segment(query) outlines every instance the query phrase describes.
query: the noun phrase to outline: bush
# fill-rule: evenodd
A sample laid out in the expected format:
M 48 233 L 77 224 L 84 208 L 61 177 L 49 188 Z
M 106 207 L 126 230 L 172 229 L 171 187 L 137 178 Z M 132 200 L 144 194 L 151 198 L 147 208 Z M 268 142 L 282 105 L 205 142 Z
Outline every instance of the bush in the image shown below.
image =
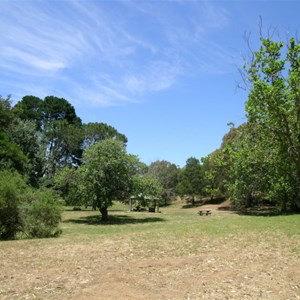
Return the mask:
M 26 188 L 26 183 L 18 173 L 14 173 L 7 171 L 2 171 L 0 174 L 0 239 L 15 239 L 18 231 L 22 230 L 23 226 L 23 223 L 21 211 L 21 199 L 20 195 L 23 193 Z
M 6 171 L 2 171 L 0 174 L 0 239 L 16 239 L 21 233 L 31 238 L 34 237 L 42 238 L 47 237 L 58 236 L 61 232 L 58 227 L 61 219 L 61 208 L 58 196 L 51 190 L 35 190 L 28 187 L 24 179 L 17 173 Z
M 45 190 L 35 190 L 30 192 L 25 195 L 26 198 L 25 205 L 23 208 L 24 220 L 24 230 L 26 234 L 30 237 L 41 238 L 45 238 L 49 237 L 58 236 L 61 232 L 58 227 L 61 220 L 61 207 L 58 196 L 51 190 L 43 189 Z

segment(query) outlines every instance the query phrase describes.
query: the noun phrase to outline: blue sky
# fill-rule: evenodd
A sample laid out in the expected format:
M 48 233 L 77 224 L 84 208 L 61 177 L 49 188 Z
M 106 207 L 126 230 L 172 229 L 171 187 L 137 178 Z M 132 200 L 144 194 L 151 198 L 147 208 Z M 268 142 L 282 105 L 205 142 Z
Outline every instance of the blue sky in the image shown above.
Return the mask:
M 236 87 L 240 79 L 238 71 L 247 52 L 244 33 L 251 33 L 251 45 L 255 50 L 258 46 L 258 33 L 259 15 L 263 20 L 263 30 L 273 27 L 283 40 L 296 33 L 300 24 L 300 1 L 245 0 L 235 1 L 186 1 L 182 0 L 166 1 L 52 1 L 40 0 L 30 1 L 0 0 L 0 94 L 4 97 L 11 93 L 14 104 L 26 95 L 34 95 L 43 98 L 48 95 L 63 97 L 71 103 L 84 122 L 106 122 L 128 137 L 128 152 L 139 156 L 147 165 L 156 160 L 167 160 L 182 167 L 190 156 L 200 158 L 207 155 L 219 147 L 223 136 L 228 130 L 227 123 L 232 122 L 238 125 L 245 121 L 244 104 L 248 93 Z

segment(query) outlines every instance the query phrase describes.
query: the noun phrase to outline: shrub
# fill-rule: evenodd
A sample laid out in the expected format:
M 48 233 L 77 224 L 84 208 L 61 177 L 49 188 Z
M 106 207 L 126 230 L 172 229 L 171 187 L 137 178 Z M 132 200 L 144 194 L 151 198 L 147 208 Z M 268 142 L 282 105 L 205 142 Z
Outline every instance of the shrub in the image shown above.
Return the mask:
M 61 219 L 61 205 L 59 201 L 59 197 L 51 190 L 47 189 L 41 190 L 36 190 L 29 192 L 25 195 L 26 199 L 25 204 L 23 208 L 24 220 L 24 230 L 26 234 L 30 237 L 41 238 L 45 238 L 49 237 L 58 236 L 61 232 L 58 227 Z
M 1 171 L 0 174 L 0 239 L 15 239 L 18 231 L 22 230 L 23 227 L 23 223 L 21 211 L 21 203 L 22 201 L 20 196 L 26 188 L 26 183 L 18 173 L 6 171 Z
M 61 232 L 58 227 L 61 219 L 61 207 L 58 196 L 51 190 L 47 189 L 41 189 L 37 190 L 29 188 L 26 184 L 25 180 L 18 173 L 6 171 L 2 171 L 0 174 L 0 239 L 16 239 L 21 233 L 31 238 L 35 237 L 42 238 L 56 236 L 58 236 Z

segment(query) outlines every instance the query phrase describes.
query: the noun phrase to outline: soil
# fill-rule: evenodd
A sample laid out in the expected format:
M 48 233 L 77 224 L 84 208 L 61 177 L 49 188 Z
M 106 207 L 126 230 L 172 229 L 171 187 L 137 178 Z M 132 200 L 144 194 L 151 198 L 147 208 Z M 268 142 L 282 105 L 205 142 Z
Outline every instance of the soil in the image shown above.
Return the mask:
M 184 247 L 174 239 L 166 239 L 162 236 L 158 236 L 157 240 L 145 248 L 134 234 L 108 236 L 81 238 L 76 237 L 72 240 L 62 237 L 51 241 L 43 240 L 5 242 L 0 245 L 0 299 L 68 299 L 81 300 L 150 299 L 166 299 L 170 300 L 185 299 L 300 299 L 300 264 L 298 255 L 287 255 L 287 248 L 292 246 L 267 236 L 253 236 L 249 234 L 242 236 L 231 235 L 220 238 L 212 238 L 208 236 L 197 237 L 190 233 L 180 241 L 185 243 Z M 217 210 L 218 205 L 210 205 L 202 208 L 212 210 L 214 214 L 227 214 L 231 212 Z M 299 246 L 299 240 L 289 240 L 295 248 Z

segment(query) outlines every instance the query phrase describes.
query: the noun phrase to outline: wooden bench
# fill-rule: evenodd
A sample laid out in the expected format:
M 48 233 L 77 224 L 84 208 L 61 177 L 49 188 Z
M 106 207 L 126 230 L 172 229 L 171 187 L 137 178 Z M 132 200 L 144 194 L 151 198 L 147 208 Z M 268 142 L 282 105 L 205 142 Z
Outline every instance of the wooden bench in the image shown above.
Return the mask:
M 211 213 L 211 211 L 209 210 L 201 210 L 197 213 L 201 216 L 204 215 L 210 215 Z

